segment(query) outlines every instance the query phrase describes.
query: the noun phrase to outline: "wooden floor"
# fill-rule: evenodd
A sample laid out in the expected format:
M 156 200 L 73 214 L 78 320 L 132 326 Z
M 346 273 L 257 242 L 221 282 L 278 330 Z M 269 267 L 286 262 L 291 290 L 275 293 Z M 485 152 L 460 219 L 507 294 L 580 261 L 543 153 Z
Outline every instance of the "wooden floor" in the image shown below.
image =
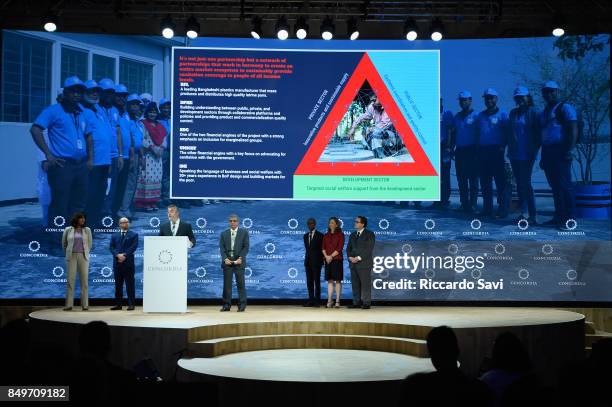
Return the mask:
M 193 306 L 184 314 L 145 314 L 140 307 L 133 311 L 112 311 L 108 308 L 93 307 L 86 312 L 77 309 L 67 312 L 59 308 L 36 311 L 30 314 L 32 325 L 43 336 L 56 338 L 67 343 L 76 343 L 80 327 L 90 321 L 101 320 L 110 324 L 113 341 L 113 361 L 129 368 L 145 357 L 152 357 L 164 377 L 172 377 L 177 370 L 178 355 L 180 370 L 189 381 L 198 376 L 207 381 L 214 377 L 229 377 L 255 380 L 328 381 L 327 360 L 337 360 L 332 365 L 342 367 L 340 361 L 349 356 L 356 368 L 395 357 L 398 363 L 391 363 L 388 370 L 362 369 L 366 374 L 353 376 L 333 375 L 347 381 L 395 380 L 408 372 L 431 369 L 426 346 L 426 336 L 433 326 L 447 325 L 454 329 L 461 349 L 460 365 L 468 373 L 475 374 L 484 358 L 489 356 L 494 339 L 500 332 L 511 331 L 521 338 L 533 355 L 538 355 L 537 369 L 555 369 L 561 363 L 580 358 L 584 349 L 584 316 L 578 313 L 546 308 L 460 307 L 432 307 L 378 306 L 369 310 L 312 308 L 280 306 L 249 306 L 246 312 L 219 312 L 218 306 Z M 299 376 L 300 366 L 314 364 L 321 367 Z

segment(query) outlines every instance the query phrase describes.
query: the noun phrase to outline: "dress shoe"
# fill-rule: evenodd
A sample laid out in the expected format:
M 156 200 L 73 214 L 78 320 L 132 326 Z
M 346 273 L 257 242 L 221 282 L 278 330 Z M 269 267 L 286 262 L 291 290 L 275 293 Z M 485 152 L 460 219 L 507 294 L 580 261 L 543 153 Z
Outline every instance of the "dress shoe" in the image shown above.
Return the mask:
M 362 306 L 359 304 L 350 304 L 349 303 L 348 308 L 352 309 L 359 308 Z
M 83 306 L 82 311 L 87 311 L 90 309 L 88 307 L 84 307 Z
M 127 311 L 133 311 L 135 308 L 133 305 L 132 306 L 128 306 Z
M 301 306 L 306 307 L 312 307 L 313 305 L 314 304 L 310 301 L 306 302 Z
M 71 311 L 72 309 L 72 307 L 65 307 L 64 306 L 63 311 Z
M 246 307 L 239 307 L 237 311 L 238 312 L 244 312 L 246 309 Z
M 370 305 L 362 305 L 362 307 L 360 308 L 365 309 L 370 309 Z
M 118 305 L 116 306 L 115 306 L 109 309 L 112 310 L 121 310 L 122 308 L 122 306 Z
M 219 310 L 222 312 L 230 311 L 230 307 L 224 306 Z

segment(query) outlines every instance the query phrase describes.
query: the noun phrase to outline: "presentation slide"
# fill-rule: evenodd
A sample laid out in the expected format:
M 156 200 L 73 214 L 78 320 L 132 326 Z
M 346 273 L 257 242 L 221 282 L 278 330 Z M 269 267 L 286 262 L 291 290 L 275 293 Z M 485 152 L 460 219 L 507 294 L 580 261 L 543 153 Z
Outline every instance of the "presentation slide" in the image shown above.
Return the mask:
M 610 191 L 610 35 L 475 40 L 345 41 L 208 38 L 198 39 L 7 30 L 1 32 L 0 113 L 0 156 L 4 178 L 0 194 L 0 300 L 64 299 L 68 272 L 61 239 L 75 212 L 83 212 L 93 235 L 88 278 L 90 299 L 114 298 L 115 286 L 110 240 L 119 230 L 119 218 L 125 216 L 139 237 L 135 258 L 136 297 L 143 298 L 144 237 L 159 235 L 170 203 L 178 204 L 181 222 L 191 223 L 197 243 L 189 252 L 187 276 L 188 299 L 221 299 L 223 281 L 219 243 L 233 213 L 251 240 L 245 270 L 248 299 L 307 299 L 304 244 L 308 218 L 316 219 L 316 230 L 326 234 L 331 217 L 337 218 L 344 238 L 342 299 L 351 299 L 352 284 L 346 247 L 357 216 L 365 216 L 375 237 L 371 296 L 380 301 L 603 303 L 612 302 L 612 233 Z M 574 150 L 561 154 L 554 143 L 570 130 L 577 140 Z M 62 88 L 76 83 L 75 75 L 83 84 L 77 106 L 68 103 L 78 95 Z M 33 140 L 32 131 L 49 146 L 51 156 L 45 155 Z M 327 286 L 322 267 L 321 278 L 324 300 Z
M 185 48 L 174 47 L 173 52 L 173 134 L 171 176 L 171 194 L 173 198 L 272 199 L 327 200 L 439 200 L 439 114 L 439 52 L 435 50 L 332 51 L 304 50 Z

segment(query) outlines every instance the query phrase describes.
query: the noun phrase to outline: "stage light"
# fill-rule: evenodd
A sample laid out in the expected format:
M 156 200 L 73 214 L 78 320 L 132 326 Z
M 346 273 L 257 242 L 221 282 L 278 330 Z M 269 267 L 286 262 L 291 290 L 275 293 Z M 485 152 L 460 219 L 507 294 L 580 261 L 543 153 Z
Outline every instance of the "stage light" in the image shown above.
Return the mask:
M 565 29 L 566 23 L 564 17 L 560 13 L 556 13 L 553 18 L 552 27 L 552 35 L 556 37 L 560 37 L 564 35 L 565 33 Z
M 176 26 L 169 15 L 163 19 L 160 26 L 162 35 L 164 38 L 169 39 L 173 38 L 175 29 Z
M 289 25 L 285 16 L 281 16 L 277 21 L 276 25 L 275 30 L 277 34 L 277 38 L 281 40 L 286 40 L 289 36 Z
M 263 36 L 262 29 L 262 21 L 260 17 L 255 16 L 252 20 L 251 35 L 254 39 L 259 39 Z
M 46 16 L 45 16 L 42 21 L 44 30 L 48 32 L 55 32 L 57 29 L 57 19 L 54 15 L 50 14 Z
M 359 33 L 357 21 L 354 17 L 351 17 L 347 22 L 347 33 L 350 40 L 355 40 L 359 37 Z
M 299 17 L 297 20 L 295 27 L 295 34 L 298 39 L 304 39 L 307 37 L 309 28 L 305 17 Z
M 194 16 L 191 16 L 187 21 L 185 27 L 186 32 L 186 36 L 191 39 L 194 39 L 198 37 L 200 30 L 200 25 Z
M 403 30 L 404 35 L 407 40 L 412 41 L 416 40 L 418 36 L 416 21 L 412 18 L 409 18 L 405 21 L 404 26 L 404 32 Z
M 323 21 L 321 25 L 320 32 L 321 30 L 321 37 L 325 40 L 332 40 L 335 32 L 335 26 L 332 19 L 330 17 L 326 17 Z
M 443 26 L 442 22 L 439 18 L 435 18 L 431 24 L 430 29 L 430 36 L 432 40 L 437 42 L 438 41 L 442 40 L 443 36 Z

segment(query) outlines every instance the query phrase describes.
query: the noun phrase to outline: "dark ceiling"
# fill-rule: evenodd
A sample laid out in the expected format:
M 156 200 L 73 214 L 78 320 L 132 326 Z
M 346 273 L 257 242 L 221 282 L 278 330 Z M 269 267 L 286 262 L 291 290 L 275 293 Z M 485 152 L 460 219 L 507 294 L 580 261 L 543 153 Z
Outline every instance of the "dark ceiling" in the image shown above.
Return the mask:
M 220 1 L 96 0 L 0 0 L 0 27 L 15 29 L 41 29 L 41 19 L 50 12 L 58 15 L 61 31 L 159 35 L 160 29 L 160 20 L 169 14 L 177 24 L 177 34 L 183 34 L 183 25 L 188 16 L 195 15 L 201 26 L 200 36 L 248 36 L 252 16 L 260 16 L 263 20 L 263 29 L 265 37 L 272 37 L 276 18 L 285 15 L 292 26 L 298 16 L 307 16 L 310 27 L 310 38 L 319 38 L 319 26 L 325 15 L 334 18 L 339 39 L 345 34 L 346 21 L 352 16 L 358 19 L 362 38 L 401 38 L 403 23 L 407 17 L 415 17 L 422 38 L 427 34 L 429 25 L 434 17 L 440 18 L 444 24 L 445 38 L 513 37 L 549 35 L 554 13 L 561 13 L 567 21 L 567 33 L 595 33 L 610 32 L 612 27 L 612 2 L 595 0 L 575 1 L 526 1 L 510 0 L 488 1 L 342 1 L 334 2 L 313 0 L 307 1 L 282 0 L 266 1 L 244 1 L 238 0 Z

